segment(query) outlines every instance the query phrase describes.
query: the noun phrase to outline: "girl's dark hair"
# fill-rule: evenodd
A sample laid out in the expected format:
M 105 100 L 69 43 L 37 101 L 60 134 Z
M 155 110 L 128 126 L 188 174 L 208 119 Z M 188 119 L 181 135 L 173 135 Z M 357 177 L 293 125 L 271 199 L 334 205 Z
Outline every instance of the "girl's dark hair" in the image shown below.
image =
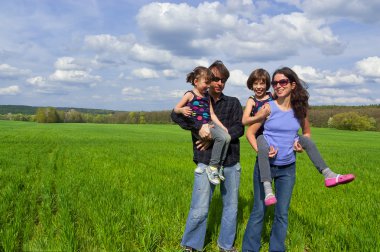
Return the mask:
M 297 118 L 301 125 L 303 125 L 305 118 L 306 118 L 309 107 L 308 98 L 309 100 L 309 94 L 307 90 L 307 85 L 304 81 L 300 79 L 294 71 L 288 67 L 285 67 L 278 69 L 274 72 L 272 76 L 272 80 L 273 80 L 276 74 L 282 74 L 288 78 L 291 84 L 292 82 L 296 83 L 296 87 L 291 91 L 291 105 L 294 112 L 296 118 Z
M 186 82 L 190 83 L 194 86 L 195 85 L 194 82 L 196 79 L 205 78 L 206 82 L 206 83 L 210 83 L 212 78 L 212 73 L 207 67 L 199 66 L 195 68 L 194 69 L 192 72 L 188 73 L 186 78 Z
M 262 68 L 252 71 L 252 72 L 248 78 L 246 83 L 248 88 L 248 89 L 253 90 L 253 84 L 258 81 L 263 81 L 266 85 L 266 90 L 268 91 L 270 87 L 270 76 L 268 72 L 264 69 L 260 69 Z
M 209 67 L 210 70 L 215 69 L 213 68 L 217 69 L 221 76 L 224 80 L 226 82 L 230 76 L 230 72 L 221 60 L 217 60 L 213 62 Z

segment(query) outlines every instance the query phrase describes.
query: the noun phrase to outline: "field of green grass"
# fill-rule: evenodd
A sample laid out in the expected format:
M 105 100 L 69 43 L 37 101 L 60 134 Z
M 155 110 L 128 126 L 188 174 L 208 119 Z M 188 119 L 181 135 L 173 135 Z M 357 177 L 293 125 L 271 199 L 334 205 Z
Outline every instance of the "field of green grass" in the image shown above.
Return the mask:
M 189 132 L 185 131 L 174 125 L 39 124 L 26 122 L 0 121 L 0 251 L 176 251 L 180 251 L 180 242 L 189 208 L 195 166 L 192 160 L 192 150 Z M 379 192 L 377 185 L 380 169 L 380 132 L 353 132 L 313 128 L 313 138 L 325 159 L 333 170 L 343 173 L 353 172 L 358 178 L 350 184 L 329 189 L 324 187 L 322 176 L 313 167 L 305 153 L 298 155 L 297 180 L 291 204 L 289 219 L 290 224 L 286 243 L 289 251 L 378 251 L 380 244 Z M 252 175 L 255 155 L 246 141 L 242 136 L 241 155 L 242 172 L 241 179 L 236 247 L 240 248 L 245 227 L 253 203 L 252 190 Z M 205 251 L 215 251 L 221 212 L 221 195 L 217 189 L 212 202 L 206 240 Z M 269 210 L 263 236 L 263 251 L 267 251 L 273 210 Z

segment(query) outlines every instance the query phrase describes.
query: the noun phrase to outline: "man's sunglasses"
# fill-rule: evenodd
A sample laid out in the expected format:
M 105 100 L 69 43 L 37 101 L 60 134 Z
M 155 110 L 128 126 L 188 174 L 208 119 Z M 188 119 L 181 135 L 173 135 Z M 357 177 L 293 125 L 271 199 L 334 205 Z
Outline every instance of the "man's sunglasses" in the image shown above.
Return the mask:
M 221 81 L 223 83 L 227 82 L 226 81 L 226 79 L 217 77 L 212 77 L 211 80 L 213 82 L 217 82 Z
M 276 87 L 278 83 L 281 87 L 285 87 L 289 82 L 289 79 L 282 79 L 278 81 L 272 81 L 271 84 L 273 87 Z

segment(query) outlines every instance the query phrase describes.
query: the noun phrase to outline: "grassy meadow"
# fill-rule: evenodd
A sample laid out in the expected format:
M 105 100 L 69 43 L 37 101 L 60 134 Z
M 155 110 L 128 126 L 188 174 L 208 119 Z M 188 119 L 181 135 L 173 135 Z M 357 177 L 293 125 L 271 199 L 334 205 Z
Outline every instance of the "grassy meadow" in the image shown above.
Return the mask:
M 190 133 L 175 125 L 46 124 L 41 124 L 26 122 L 0 121 L 0 251 L 181 251 L 180 242 L 190 204 L 194 169 Z M 333 170 L 343 173 L 353 172 L 358 178 L 352 183 L 334 188 L 325 188 L 322 177 L 312 165 L 305 153 L 298 155 L 297 180 L 291 204 L 289 219 L 290 224 L 286 243 L 289 251 L 378 251 L 380 244 L 379 192 L 377 185 L 380 169 L 380 132 L 353 132 L 330 129 L 312 128 L 313 138 L 325 159 Z M 253 203 L 252 188 L 252 175 L 255 155 L 246 141 L 242 136 L 241 155 L 242 172 L 241 179 L 236 247 L 240 249 L 245 226 Z M 221 195 L 217 189 L 212 202 L 206 240 L 205 251 L 217 251 L 216 243 L 221 213 Z M 268 213 L 263 235 L 263 251 L 267 251 L 273 208 Z

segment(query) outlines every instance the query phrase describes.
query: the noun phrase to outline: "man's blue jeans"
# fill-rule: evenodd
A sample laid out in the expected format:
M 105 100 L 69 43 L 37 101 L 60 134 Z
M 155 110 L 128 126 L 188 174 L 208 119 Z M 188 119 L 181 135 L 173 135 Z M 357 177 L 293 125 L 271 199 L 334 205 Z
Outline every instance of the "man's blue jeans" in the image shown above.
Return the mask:
M 275 205 L 275 210 L 274 219 L 271 231 L 269 251 L 285 251 L 285 240 L 287 232 L 288 222 L 288 211 L 295 181 L 295 171 L 296 165 L 293 163 L 285 166 L 279 166 L 271 165 L 271 174 L 274 181 L 277 202 Z M 243 252 L 259 251 L 261 246 L 261 235 L 266 207 L 264 203 L 264 192 L 263 183 L 260 182 L 260 172 L 258 166 L 258 162 L 256 161 L 253 178 L 254 182 L 254 203 L 252 211 L 249 218 L 243 239 Z
M 195 170 L 194 175 L 194 181 L 191 205 L 187 220 L 185 229 L 181 244 L 183 246 L 188 246 L 197 250 L 203 250 L 207 225 L 207 220 L 209 208 L 213 193 L 215 189 L 215 185 L 211 184 L 208 179 L 205 169 L 208 165 L 200 163 Z M 236 230 L 238 206 L 238 198 L 240 179 L 241 168 L 239 162 L 236 165 L 224 167 L 224 171 L 225 181 L 221 182 L 220 187 L 223 204 L 223 208 L 219 235 L 218 240 L 218 247 L 225 249 L 231 249 L 233 246 L 236 234 Z

